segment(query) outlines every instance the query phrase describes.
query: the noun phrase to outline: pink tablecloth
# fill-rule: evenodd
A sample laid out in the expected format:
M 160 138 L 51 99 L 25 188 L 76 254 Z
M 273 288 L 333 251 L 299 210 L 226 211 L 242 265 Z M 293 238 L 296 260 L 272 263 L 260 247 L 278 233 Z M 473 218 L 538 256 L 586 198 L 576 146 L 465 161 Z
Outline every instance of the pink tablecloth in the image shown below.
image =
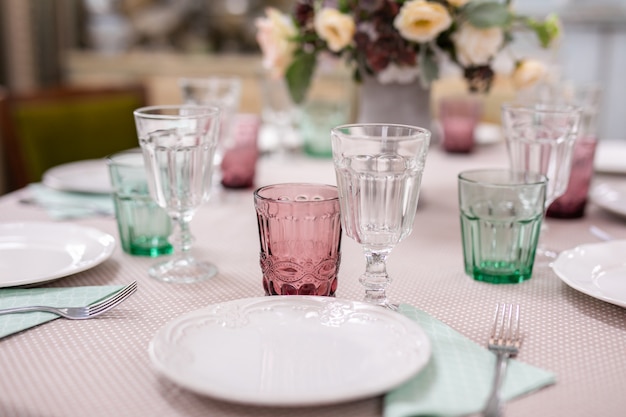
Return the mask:
M 215 302 L 263 295 L 258 262 L 258 236 L 251 190 L 222 192 L 211 202 L 200 209 L 192 223 L 197 256 L 210 258 L 221 268 L 218 277 L 195 285 L 170 285 L 150 280 L 145 271 L 154 260 L 126 255 L 118 247 L 111 259 L 90 270 L 46 284 L 52 286 L 109 285 L 138 280 L 139 290 L 132 298 L 104 318 L 82 322 L 58 320 L 0 340 L 0 416 L 62 417 L 135 416 L 201 417 L 210 416 L 331 416 L 354 417 L 381 416 L 382 404 L 380 397 L 340 405 L 296 410 L 260 408 L 227 403 L 189 393 L 157 375 L 150 364 L 146 347 L 157 330 L 172 318 Z M 523 284 L 498 286 L 475 282 L 463 273 L 457 202 L 456 174 L 465 168 L 507 166 L 503 143 L 479 147 L 472 155 L 444 155 L 435 143 L 428 158 L 419 209 L 412 235 L 396 247 L 389 260 L 389 271 L 395 279 L 389 292 L 392 300 L 412 304 L 444 322 L 476 342 L 484 345 L 496 302 L 520 303 L 524 312 L 525 341 L 518 359 L 556 373 L 557 384 L 507 404 L 507 417 L 548 416 L 623 416 L 626 412 L 626 310 L 588 296 L 568 287 L 548 268 L 536 268 L 533 278 Z M 549 220 L 548 246 L 564 249 L 583 243 L 598 241 L 587 231 L 593 223 L 620 238 L 626 238 L 626 221 L 590 205 L 585 219 L 563 221 Z M 266 157 L 259 164 L 257 185 L 279 182 L 300 181 L 335 183 L 331 161 L 300 157 L 288 159 Z M 337 297 L 361 300 L 362 290 L 357 278 L 365 265 L 359 246 L 345 237 Z M 18 204 L 19 191 L 0 198 L 0 221 L 8 222 L 48 219 L 43 209 Z M 94 226 L 117 236 L 114 218 L 77 219 L 76 223 Z

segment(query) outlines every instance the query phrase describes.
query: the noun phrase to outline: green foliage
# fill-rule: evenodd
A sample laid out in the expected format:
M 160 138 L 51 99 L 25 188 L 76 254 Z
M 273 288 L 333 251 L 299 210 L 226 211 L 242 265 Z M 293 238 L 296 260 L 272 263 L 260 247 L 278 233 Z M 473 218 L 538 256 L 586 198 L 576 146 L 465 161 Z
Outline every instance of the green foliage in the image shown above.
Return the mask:
M 301 52 L 296 55 L 293 61 L 287 70 L 285 76 L 287 84 L 292 100 L 297 104 L 302 103 L 306 97 L 306 94 L 310 86 L 316 63 L 316 53 L 311 53 Z
M 549 15 L 542 23 L 536 20 L 531 18 L 527 18 L 525 22 L 527 26 L 531 28 L 535 33 L 539 40 L 542 47 L 545 48 L 549 47 L 552 42 L 555 38 L 559 36 L 560 32 L 560 27 L 558 19 L 556 15 Z
M 505 27 L 509 24 L 512 18 L 511 14 L 506 5 L 504 4 L 492 1 L 476 1 L 476 0 L 467 3 L 463 8 L 461 14 L 474 26 L 478 28 Z
M 433 54 L 428 51 L 427 52 L 427 48 L 422 48 L 421 47 L 419 57 L 420 79 L 422 86 L 426 88 L 428 86 L 435 80 L 439 78 L 439 67 L 437 62 Z

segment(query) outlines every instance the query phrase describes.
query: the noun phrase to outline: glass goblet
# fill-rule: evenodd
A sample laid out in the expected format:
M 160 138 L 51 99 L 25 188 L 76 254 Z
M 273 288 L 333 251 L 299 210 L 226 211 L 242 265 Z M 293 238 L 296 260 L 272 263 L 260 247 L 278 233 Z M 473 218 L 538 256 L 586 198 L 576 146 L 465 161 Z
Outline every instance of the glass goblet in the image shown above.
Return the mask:
M 391 281 L 386 269 L 387 258 L 395 246 L 411 233 L 417 206 L 423 170 L 431 136 L 431 132 L 423 128 L 405 125 L 385 124 L 354 124 L 335 127 L 331 131 L 332 151 L 338 186 L 342 226 L 347 236 L 362 245 L 366 261 L 366 270 L 359 280 L 365 288 L 365 301 L 391 308 L 396 308 L 387 298 L 386 289 Z
M 572 162 L 573 147 L 578 134 L 578 129 L 581 116 L 581 109 L 576 106 L 565 104 L 557 104 L 525 102 L 521 103 L 504 103 L 501 108 L 502 123 L 511 169 L 515 171 L 539 173 L 545 175 L 548 180 L 546 194 L 545 211 L 554 200 L 565 193 L 569 181 Z M 539 264 L 545 263 L 554 258 L 558 253 L 540 244 L 537 250 Z M 545 237 L 545 226 L 541 234 Z
M 219 183 L 222 181 L 221 166 L 226 151 L 234 146 L 237 123 L 237 115 L 240 106 L 242 90 L 242 79 L 234 76 L 211 76 L 207 77 L 183 77 L 178 80 L 179 88 L 184 104 L 216 107 L 220 109 L 220 133 L 214 157 L 214 170 L 212 198 L 220 197 L 221 188 Z
M 215 150 L 217 145 L 220 122 L 220 111 L 216 107 L 177 105 L 154 106 L 137 109 L 134 113 L 135 122 L 141 148 L 143 153 L 150 192 L 158 205 L 164 208 L 173 221 L 174 232 L 170 239 L 174 247 L 174 258 L 150 267 L 149 275 L 162 281 L 178 283 L 190 283 L 209 278 L 217 274 L 217 269 L 213 264 L 196 260 L 190 253 L 193 238 L 189 228 L 189 223 L 200 205 L 208 200 L 210 195 Z

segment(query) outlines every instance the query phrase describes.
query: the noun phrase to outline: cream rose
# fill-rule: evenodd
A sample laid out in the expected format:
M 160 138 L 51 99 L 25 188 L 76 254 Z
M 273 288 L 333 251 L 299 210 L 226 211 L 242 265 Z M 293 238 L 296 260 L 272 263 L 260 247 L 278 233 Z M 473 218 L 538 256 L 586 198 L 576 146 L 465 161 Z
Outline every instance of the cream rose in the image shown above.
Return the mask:
M 468 23 L 461 26 L 457 32 L 452 35 L 452 39 L 455 45 L 458 60 L 463 66 L 482 65 L 488 64 L 491 59 L 495 56 L 502 46 L 504 41 L 504 35 L 502 29 L 498 27 L 483 29 L 477 28 Z
M 544 78 L 547 74 L 547 69 L 544 64 L 536 60 L 531 59 L 527 59 L 518 63 L 512 75 L 512 80 L 513 84 L 516 89 L 524 89 L 532 86 Z
M 346 15 L 333 8 L 324 8 L 315 15 L 314 26 L 316 32 L 320 38 L 326 41 L 330 50 L 334 52 L 338 52 L 351 43 L 355 32 L 355 23 L 351 16 Z
M 266 17 L 257 19 L 255 23 L 257 30 L 256 38 L 263 55 L 263 66 L 270 71 L 271 75 L 275 78 L 279 78 L 283 76 L 292 61 L 296 44 L 290 40 L 297 35 L 297 31 L 293 23 L 289 17 L 276 9 L 270 7 L 266 9 Z
M 393 24 L 403 37 L 408 40 L 422 43 L 430 41 L 434 39 L 442 32 L 449 28 L 452 23 L 452 19 L 445 7 L 438 3 L 430 2 L 423 0 L 413 0 L 403 4 L 398 14 L 395 18 Z

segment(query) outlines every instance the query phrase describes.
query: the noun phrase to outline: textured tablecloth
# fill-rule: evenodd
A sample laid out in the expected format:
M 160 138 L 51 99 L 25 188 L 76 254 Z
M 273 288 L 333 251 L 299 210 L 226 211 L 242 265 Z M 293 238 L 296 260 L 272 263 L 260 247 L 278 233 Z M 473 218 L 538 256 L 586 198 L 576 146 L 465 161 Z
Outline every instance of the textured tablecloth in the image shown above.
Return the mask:
M 223 191 L 199 210 L 190 227 L 196 236 L 195 255 L 215 261 L 221 273 L 209 281 L 191 285 L 174 285 L 153 281 L 145 272 L 155 260 L 128 256 L 118 246 L 112 258 L 94 268 L 47 284 L 51 286 L 116 285 L 138 280 L 138 292 L 106 317 L 85 321 L 58 320 L 0 340 L 0 416 L 58 417 L 111 416 L 215 417 L 220 416 L 323 416 L 362 417 L 382 415 L 381 397 L 321 408 L 291 409 L 252 407 L 232 404 L 192 394 L 157 376 L 150 363 L 146 347 L 157 330 L 173 317 L 207 305 L 242 297 L 263 296 L 258 258 L 259 250 L 252 190 Z M 547 267 L 536 267 L 532 279 L 519 285 L 494 285 L 476 282 L 464 275 L 458 214 L 456 174 L 463 169 L 507 166 L 504 143 L 480 146 L 472 155 L 445 155 L 435 143 L 428 156 L 419 207 L 412 234 L 395 248 L 389 259 L 389 271 L 394 280 L 388 293 L 393 300 L 414 305 L 478 343 L 485 343 L 496 302 L 520 303 L 522 307 L 525 338 L 518 360 L 555 372 L 557 384 L 511 402 L 507 405 L 507 417 L 546 416 L 626 416 L 626 310 L 592 298 L 568 287 Z M 618 238 L 626 238 L 626 221 L 590 205 L 586 218 L 575 220 L 548 220 L 549 230 L 546 239 L 548 246 L 563 249 L 598 240 L 587 231 L 591 223 L 605 229 Z M 266 157 L 259 162 L 257 185 L 297 181 L 335 183 L 332 161 L 321 159 Z M 360 247 L 345 236 L 337 297 L 361 299 L 363 290 L 357 280 L 365 265 Z M 18 204 L 20 191 L 0 198 L 0 222 L 48 219 L 43 209 Z M 74 221 L 117 235 L 114 218 L 96 217 Z

